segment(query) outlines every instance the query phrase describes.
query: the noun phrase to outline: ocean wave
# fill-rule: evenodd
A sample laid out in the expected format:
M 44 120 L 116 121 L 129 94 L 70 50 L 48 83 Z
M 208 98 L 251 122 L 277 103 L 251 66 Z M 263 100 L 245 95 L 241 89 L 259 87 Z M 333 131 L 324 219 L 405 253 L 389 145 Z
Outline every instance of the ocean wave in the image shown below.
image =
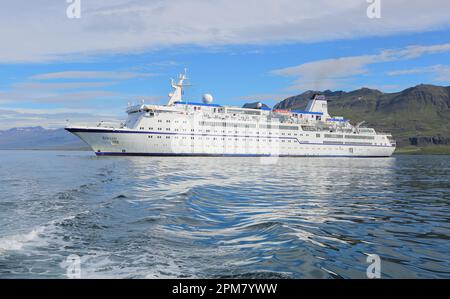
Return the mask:
M 44 231 L 46 226 L 39 226 L 26 233 L 21 233 L 13 235 L 2 237 L 0 239 L 0 254 L 3 254 L 8 251 L 14 251 L 21 250 L 25 246 L 30 243 L 37 240 Z
M 26 247 L 33 246 L 33 247 L 46 245 L 50 239 L 52 235 L 60 224 L 75 218 L 72 214 L 59 219 L 52 220 L 42 225 L 39 225 L 33 228 L 28 232 L 5 236 L 0 238 L 0 255 L 6 253 L 10 251 L 20 251 Z

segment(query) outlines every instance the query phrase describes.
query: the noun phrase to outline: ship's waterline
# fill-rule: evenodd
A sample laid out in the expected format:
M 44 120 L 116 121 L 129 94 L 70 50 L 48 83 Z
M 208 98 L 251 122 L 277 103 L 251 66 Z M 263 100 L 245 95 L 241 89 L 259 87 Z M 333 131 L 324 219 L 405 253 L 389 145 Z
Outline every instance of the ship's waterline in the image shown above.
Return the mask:
M 309 102 L 305 111 L 270 110 L 257 105 L 255 109 L 231 107 L 212 104 L 212 95 L 205 95 L 203 103 L 184 102 L 182 98 L 185 76 L 180 74 L 178 83 L 172 82 L 173 92 L 169 94 L 169 102 L 163 106 L 143 104 L 127 107 L 128 118 L 125 123 L 115 127 L 108 127 L 101 123 L 96 127 L 69 126 L 65 129 L 75 134 L 87 143 L 97 155 L 111 155 L 212 156 L 276 156 L 280 157 L 313 156 L 380 157 L 388 157 L 392 155 L 396 145 L 390 134 L 378 133 L 373 129 L 350 124 L 350 121 L 341 117 L 332 117 L 328 114 L 327 101 L 324 96 L 315 95 Z

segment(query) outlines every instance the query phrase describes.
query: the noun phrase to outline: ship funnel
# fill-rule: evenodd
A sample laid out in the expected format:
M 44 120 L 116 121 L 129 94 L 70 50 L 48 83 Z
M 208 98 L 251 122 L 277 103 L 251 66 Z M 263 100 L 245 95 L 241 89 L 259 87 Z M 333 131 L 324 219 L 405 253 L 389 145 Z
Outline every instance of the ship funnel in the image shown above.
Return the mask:
M 326 119 L 330 117 L 328 113 L 327 100 L 325 96 L 323 95 L 318 94 L 314 94 L 312 98 L 310 99 L 306 108 L 306 111 L 310 112 L 323 113 L 324 118 Z

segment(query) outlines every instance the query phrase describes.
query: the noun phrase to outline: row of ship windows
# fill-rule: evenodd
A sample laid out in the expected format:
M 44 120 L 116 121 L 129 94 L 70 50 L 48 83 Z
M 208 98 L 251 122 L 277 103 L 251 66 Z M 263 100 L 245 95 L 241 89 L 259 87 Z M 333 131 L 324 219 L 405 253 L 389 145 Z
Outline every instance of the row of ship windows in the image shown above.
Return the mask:
M 297 146 L 293 147 L 289 146 L 285 147 L 279 149 L 282 151 L 291 150 L 295 150 L 299 151 L 304 150 L 309 150 L 312 148 L 305 147 L 301 147 Z M 201 147 L 204 148 L 223 148 L 223 146 L 219 146 L 214 144 L 202 144 Z M 244 148 L 248 149 L 249 148 L 247 145 L 243 145 L 233 144 L 231 145 L 227 145 L 227 147 L 236 148 Z M 323 151 L 329 151 L 330 149 L 331 148 L 323 147 L 314 147 L 314 150 Z M 154 146 L 159 147 L 166 147 L 169 145 L 165 144 L 154 144 Z M 353 153 L 355 149 L 353 148 L 349 148 L 350 153 Z M 338 150 L 344 150 L 344 148 L 339 146 Z
M 205 126 L 218 127 L 251 128 L 257 128 L 256 124 L 232 123 L 222 122 L 218 122 L 200 121 L 198 125 Z M 269 129 L 292 130 L 299 130 L 299 126 L 290 126 L 274 124 L 275 125 L 267 124 L 260 124 L 259 127 L 261 129 Z M 346 135 L 345 134 L 345 138 L 360 139 L 374 139 L 374 136 L 350 135 Z M 339 134 L 325 134 L 325 138 L 343 138 L 344 136 Z M 312 131 L 316 130 L 316 127 L 302 126 L 303 131 Z M 182 121 L 174 120 L 173 123 L 180 123 L 187 124 L 187 121 Z M 372 129 L 363 130 L 365 129 L 360 129 L 361 131 L 368 132 L 372 132 Z M 158 122 L 163 124 L 163 120 L 159 119 Z M 171 120 L 165 120 L 166 123 L 171 123 Z M 142 131 L 145 128 L 141 127 Z
M 247 134 L 252 133 L 258 135 L 262 134 L 273 135 L 273 133 L 271 132 L 261 132 L 257 131 L 252 132 L 246 131 L 235 131 L 227 130 L 229 131 L 223 130 L 219 131 L 215 130 L 214 131 L 210 130 L 205 130 L 205 133 L 224 133 L 239 134 L 239 133 L 243 134 Z M 284 132 L 280 134 L 283 136 L 309 136 L 309 134 L 286 133 L 285 133 Z M 165 131 L 182 132 L 186 132 L 189 130 L 185 129 L 181 129 L 176 128 L 172 130 L 171 128 L 165 128 Z M 190 129 L 191 133 L 196 131 L 201 133 L 204 131 L 201 129 L 196 130 L 194 129 Z M 147 128 L 151 131 L 155 129 L 152 127 Z M 158 131 L 163 131 L 163 128 L 157 128 Z M 145 130 L 144 126 L 139 128 L 141 130 Z M 316 137 L 320 137 L 320 134 L 316 134 Z
M 256 124 L 233 123 L 222 122 L 218 122 L 200 121 L 199 124 L 201 126 L 221 127 L 248 128 L 257 128 Z M 291 130 L 299 130 L 299 126 L 290 126 L 274 124 L 275 125 L 267 124 L 261 124 L 260 123 L 259 128 L 270 129 Z M 186 125 L 187 121 L 181 121 L 175 120 L 172 122 L 177 123 L 182 123 Z M 159 119 L 158 122 L 163 124 L 163 120 Z M 164 122 L 168 123 L 171 123 L 171 120 L 167 120 Z
M 295 142 L 295 140 L 287 140 L 281 139 L 283 140 L 273 139 L 268 139 L 260 138 L 262 139 L 254 138 L 229 138 L 219 137 L 221 138 L 213 137 L 190 137 L 191 140 L 219 140 L 226 141 L 224 140 L 233 141 L 231 140 L 238 141 L 249 141 L 278 142 L 289 142 L 287 143 Z M 185 140 L 189 138 L 186 136 L 166 136 L 165 139 L 180 139 Z M 163 139 L 162 136 L 155 136 L 151 135 L 147 137 L 150 139 L 156 138 L 154 139 Z
M 345 144 L 350 145 L 348 144 L 355 145 L 373 145 L 372 143 L 368 142 L 356 142 L 346 141 Z M 340 141 L 323 141 L 323 144 L 335 145 L 344 144 L 344 142 Z M 376 143 L 375 145 L 377 145 Z
M 291 130 L 295 131 L 298 130 L 298 127 L 284 126 L 278 126 L 264 125 L 260 125 L 259 128 L 262 129 L 272 129 L 287 130 Z M 219 126 L 217 127 L 237 128 L 256 129 L 256 125 L 254 124 L 250 124 L 244 125 L 246 124 L 232 125 L 228 124 L 227 126 Z M 142 130 L 146 129 L 143 127 L 138 128 L 141 130 Z M 166 130 L 170 130 L 170 128 L 166 128 Z M 210 126 L 208 127 L 212 127 L 214 126 Z M 153 128 L 148 128 L 151 129 Z M 195 129 L 190 129 L 193 130 Z
M 215 141 L 219 140 L 226 141 L 224 140 L 233 141 L 248 141 L 267 142 L 272 143 L 270 142 L 294 143 L 297 141 L 293 140 L 278 139 L 252 138 L 241 138 L 209 137 L 197 137 L 177 136 L 165 136 L 165 139 L 178 139 L 185 140 L 189 139 L 194 140 L 211 140 Z M 348 145 L 377 145 L 379 144 L 374 144 L 367 142 L 351 142 L 347 141 L 345 144 Z M 323 144 L 330 145 L 340 145 L 338 144 L 344 145 L 345 142 L 338 142 L 324 141 Z M 155 138 L 156 139 L 163 139 L 163 136 L 154 135 L 149 135 L 148 138 L 151 139 Z
M 177 120 L 173 121 L 175 123 L 181 123 L 186 124 L 187 122 L 188 121 L 183 121 L 181 122 Z M 164 122 L 168 123 L 171 123 L 171 120 L 167 120 Z M 161 123 L 164 121 L 160 119 L 159 118 L 158 122 Z
M 376 138 L 373 136 L 355 135 L 345 135 L 345 138 L 348 139 L 364 139 L 373 140 Z M 324 134 L 324 137 L 327 138 L 344 138 L 344 135 L 334 134 Z
M 325 138 L 336 138 L 341 139 L 339 138 L 354 139 L 361 139 L 374 140 L 375 138 L 374 136 L 352 135 L 327 134 L 323 134 Z M 273 135 L 273 132 L 264 132 L 255 131 L 257 132 L 239 131 L 223 130 L 219 131 L 215 130 L 214 131 L 206 129 L 204 133 L 212 133 L 210 132 L 219 133 L 236 133 L 234 134 L 243 133 L 253 133 L 257 135 L 264 134 L 264 133 L 268 135 Z M 173 129 L 168 127 L 164 131 L 183 132 L 187 132 L 187 129 L 183 128 L 177 128 Z M 280 136 L 304 136 L 304 134 L 290 133 L 286 133 L 282 132 Z M 191 132 L 203 132 L 203 129 L 194 130 L 196 129 L 190 129 Z M 321 137 L 321 133 L 316 133 L 316 137 L 319 138 Z M 163 131 L 163 128 L 157 128 L 158 131 Z M 147 128 L 151 131 L 155 128 L 152 127 Z M 145 130 L 145 127 L 140 127 L 140 130 Z M 309 134 L 305 134 L 305 136 L 309 136 Z
M 256 124 L 231 123 L 223 122 L 215 122 L 201 121 L 200 120 L 199 125 L 204 126 L 219 127 L 250 128 L 257 128 Z M 268 124 L 261 124 L 260 123 L 259 128 L 264 129 L 270 129 L 291 130 L 299 130 L 299 126 L 290 126 L 275 124 L 274 125 Z

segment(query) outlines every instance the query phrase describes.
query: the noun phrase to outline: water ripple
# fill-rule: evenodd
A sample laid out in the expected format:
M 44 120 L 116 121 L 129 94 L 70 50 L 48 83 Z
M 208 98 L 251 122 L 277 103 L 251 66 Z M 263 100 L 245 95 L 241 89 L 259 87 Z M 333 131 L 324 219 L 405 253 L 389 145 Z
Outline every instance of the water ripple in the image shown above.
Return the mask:
M 27 152 L 6 152 L 0 159 L 0 190 L 4 196 L 0 200 L 0 277 L 64 277 L 66 256 L 77 253 L 81 258 L 83 275 L 88 278 L 99 277 L 157 278 L 172 277 L 268 278 L 364 278 L 367 266 L 366 257 L 370 254 L 379 254 L 382 260 L 382 276 L 388 278 L 427 277 L 450 278 L 449 250 L 450 228 L 450 158 L 431 156 L 399 156 L 388 159 L 333 159 L 327 158 L 281 159 L 274 165 L 262 164 L 258 158 L 96 158 L 87 153 L 36 152 L 32 156 Z M 8 173 L 7 168 L 14 166 L 15 174 Z

